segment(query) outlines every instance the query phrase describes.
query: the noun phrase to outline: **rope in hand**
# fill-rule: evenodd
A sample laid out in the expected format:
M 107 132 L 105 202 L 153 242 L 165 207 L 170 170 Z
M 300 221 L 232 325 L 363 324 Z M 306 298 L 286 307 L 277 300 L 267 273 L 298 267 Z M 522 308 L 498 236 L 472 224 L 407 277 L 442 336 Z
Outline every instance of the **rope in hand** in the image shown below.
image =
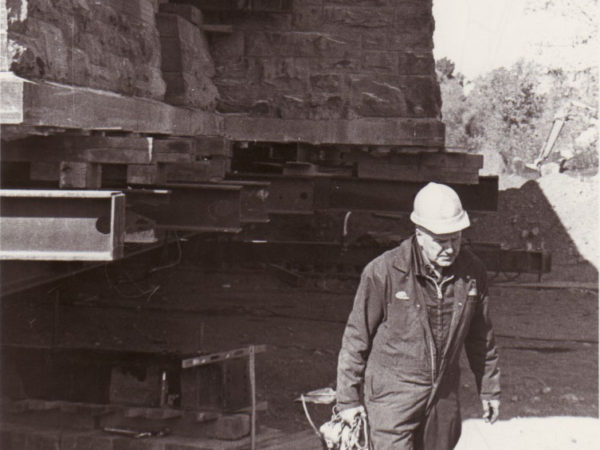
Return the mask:
M 356 415 L 351 425 L 345 422 L 337 412 L 334 406 L 332 419 L 324 424 L 318 430 L 315 425 L 308 411 L 304 395 L 300 395 L 304 411 L 308 421 L 312 428 L 319 438 L 328 449 L 337 450 L 369 450 L 369 445 L 366 415 L 362 414 Z

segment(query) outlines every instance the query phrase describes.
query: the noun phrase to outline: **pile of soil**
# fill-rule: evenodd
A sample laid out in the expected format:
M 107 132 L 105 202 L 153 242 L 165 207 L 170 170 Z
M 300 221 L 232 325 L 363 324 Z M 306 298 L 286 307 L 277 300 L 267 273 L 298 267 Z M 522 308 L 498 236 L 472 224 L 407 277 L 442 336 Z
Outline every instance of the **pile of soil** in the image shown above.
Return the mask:
M 549 277 L 555 280 L 597 281 L 598 256 L 598 176 L 580 177 L 557 173 L 530 180 L 517 176 L 501 177 L 497 212 L 484 214 L 473 214 L 473 226 L 465 233 L 465 237 L 474 241 L 500 243 L 503 248 L 539 250 L 549 251 L 552 255 L 553 270 Z

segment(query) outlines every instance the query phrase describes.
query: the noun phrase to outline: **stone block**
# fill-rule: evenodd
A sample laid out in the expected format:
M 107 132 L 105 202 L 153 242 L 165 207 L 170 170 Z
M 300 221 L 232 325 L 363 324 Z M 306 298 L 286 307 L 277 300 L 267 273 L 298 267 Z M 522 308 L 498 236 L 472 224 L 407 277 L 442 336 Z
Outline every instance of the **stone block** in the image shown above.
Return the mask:
M 163 72 L 182 72 L 197 76 L 213 77 L 215 74 L 215 67 L 207 48 L 200 47 L 193 49 L 183 45 L 181 41 L 175 38 L 163 38 L 161 41 L 161 49 L 163 56 L 161 67 Z
M 409 107 L 406 100 L 405 92 L 396 79 L 378 80 L 370 76 L 351 76 L 352 102 L 352 111 L 356 113 L 359 117 L 407 117 L 409 112 Z
M 29 433 L 26 439 L 26 445 L 22 450 L 61 450 L 61 431 L 51 432 L 42 431 L 38 431 L 34 433 Z
M 221 34 L 212 36 L 210 40 L 210 49 L 214 59 L 220 64 L 225 63 L 233 57 L 239 57 L 244 55 L 244 34 L 241 30 L 235 29 L 232 34 Z
M 69 433 L 63 433 L 61 440 L 61 445 L 60 450 L 113 450 L 113 442 L 115 438 L 113 436 L 103 435 L 75 434 Z
M 397 73 L 398 69 L 398 56 L 397 52 L 373 51 L 367 51 L 363 53 L 362 69 L 369 71 L 374 71 L 378 73 Z
M 230 414 L 221 416 L 216 420 L 211 428 L 207 430 L 208 436 L 214 438 L 222 440 L 238 440 L 250 434 L 250 414 Z
M 320 57 L 343 56 L 356 50 L 360 44 L 360 37 L 348 35 L 335 35 L 330 33 L 312 32 L 291 32 L 287 33 L 273 32 L 255 32 L 246 34 L 245 50 L 246 56 L 277 56 Z
M 292 14 L 284 14 L 268 12 L 253 11 L 252 14 L 245 13 L 233 12 L 227 15 L 226 23 L 231 24 L 233 28 L 243 31 L 251 30 L 274 31 L 292 31 Z
M 398 53 L 398 73 L 401 75 L 427 75 L 432 76 L 435 72 L 435 61 L 432 52 L 421 53 L 405 52 L 403 53 Z
M 293 119 L 328 120 L 343 119 L 347 117 L 348 111 L 348 101 L 341 95 L 321 93 L 317 93 L 301 97 L 287 95 L 283 95 L 277 102 L 277 109 L 282 119 Z
M 193 5 L 189 4 L 182 4 L 164 3 L 160 5 L 159 10 L 162 13 L 166 13 L 175 14 L 185 19 L 195 25 L 200 27 L 204 22 L 204 18 L 201 10 Z
M 360 7 L 353 8 L 345 6 L 325 6 L 324 11 L 324 23 L 331 25 L 338 25 L 370 29 L 371 28 L 391 27 L 394 23 L 395 14 L 393 8 L 358 8 Z
M 219 92 L 219 97 L 217 106 L 217 110 L 224 113 L 245 113 L 252 112 L 253 107 L 260 102 L 270 103 L 270 98 L 273 92 L 266 92 L 259 89 L 255 86 L 250 86 L 246 85 L 242 82 L 237 82 L 219 83 L 217 80 L 215 83 Z
M 396 32 L 390 35 L 390 50 L 409 51 L 424 51 L 433 49 L 433 38 L 432 33 L 425 31 L 418 31 L 406 32 L 402 31 L 400 32 Z
M 158 67 L 139 65 L 135 67 L 135 76 L 132 80 L 133 84 L 132 94 L 139 97 L 148 97 L 161 100 L 164 98 L 166 91 L 166 82 L 163 76 L 163 72 Z
M 119 0 L 108 0 L 107 4 L 116 11 L 116 12 L 125 16 L 126 21 L 141 22 L 152 25 L 155 25 L 155 15 L 157 12 L 157 6 L 154 0 L 129 0 L 125 1 Z
M 429 0 L 415 0 L 411 1 L 407 1 L 397 2 L 396 14 L 398 19 L 417 17 L 423 15 L 427 15 L 431 16 L 432 12 L 432 2 Z
M 423 77 L 413 76 L 411 77 L 405 77 L 402 82 L 406 100 L 408 106 L 410 117 L 438 117 L 441 106 L 441 96 L 438 83 L 435 77 Z
M 323 4 L 323 0 L 294 0 L 292 22 L 294 30 L 305 31 L 318 31 L 321 27 L 324 21 Z
M 291 11 L 292 7 L 292 2 L 289 0 L 252 0 L 252 8 L 253 12 L 258 11 L 283 12 L 287 12 Z
M 111 404 L 115 404 L 137 406 L 158 406 L 160 401 L 160 394 L 159 396 L 161 374 L 158 368 L 151 368 L 131 370 L 118 367 L 114 367 L 111 372 L 111 378 L 109 392 L 109 400 Z
M 338 93 L 346 89 L 345 80 L 343 76 L 339 74 L 316 74 L 310 76 L 310 84 L 311 90 L 332 93 Z
M 390 32 L 385 32 L 374 31 L 362 34 L 362 46 L 364 50 L 386 50 L 390 48 Z
M 117 92 L 127 95 L 137 95 L 161 99 L 164 88 L 136 89 L 135 76 L 148 78 L 144 73 L 134 71 L 134 67 L 149 65 L 155 67 L 159 66 L 158 35 L 154 22 L 155 0 L 145 0 L 94 2 L 90 0 L 79 0 L 75 2 L 56 2 L 48 0 L 29 2 L 22 0 L 10 0 L 10 15 L 8 37 L 12 51 L 9 56 L 12 71 L 26 78 L 37 78 Z
M 248 85 L 253 85 L 258 83 L 261 78 L 261 73 L 262 67 L 260 58 L 252 57 L 233 57 L 218 62 L 215 68 L 216 72 L 216 79 L 218 79 L 220 83 L 226 83 L 229 81 L 233 83 L 240 83 L 242 82 Z
M 202 75 L 195 76 L 187 73 L 163 72 L 164 79 L 167 85 L 167 89 L 165 95 L 165 101 L 170 104 L 182 106 L 193 106 L 206 111 L 214 111 L 216 106 L 219 93 L 215 85 L 210 78 Z
M 260 73 L 262 74 L 261 82 L 269 86 L 289 93 L 298 92 L 305 92 L 308 87 L 309 70 L 304 61 L 292 58 L 274 57 L 276 58 L 266 58 L 258 60 Z
M 399 2 L 395 0 L 327 0 L 327 3 L 335 5 L 340 5 L 352 7 L 384 7 L 392 5 Z M 406 0 L 399 0 L 404 1 Z
M 310 71 L 314 73 L 316 72 L 337 73 L 350 73 L 359 72 L 361 68 L 361 60 L 359 56 L 338 56 L 340 57 L 316 58 L 304 58 L 307 62 Z

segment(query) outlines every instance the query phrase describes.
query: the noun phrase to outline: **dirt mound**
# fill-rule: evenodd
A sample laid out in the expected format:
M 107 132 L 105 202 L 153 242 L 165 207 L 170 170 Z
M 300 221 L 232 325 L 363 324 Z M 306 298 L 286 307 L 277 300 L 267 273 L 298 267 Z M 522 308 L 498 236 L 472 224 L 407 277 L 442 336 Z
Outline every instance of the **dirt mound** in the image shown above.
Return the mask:
M 598 259 L 598 176 L 588 177 L 579 177 L 563 174 L 552 174 L 534 180 L 513 176 L 501 178 L 497 213 L 473 214 L 473 226 L 465 235 L 475 241 L 499 242 L 505 248 L 513 248 L 550 251 L 552 255 L 554 269 L 552 276 L 564 280 L 595 281 L 597 277 Z

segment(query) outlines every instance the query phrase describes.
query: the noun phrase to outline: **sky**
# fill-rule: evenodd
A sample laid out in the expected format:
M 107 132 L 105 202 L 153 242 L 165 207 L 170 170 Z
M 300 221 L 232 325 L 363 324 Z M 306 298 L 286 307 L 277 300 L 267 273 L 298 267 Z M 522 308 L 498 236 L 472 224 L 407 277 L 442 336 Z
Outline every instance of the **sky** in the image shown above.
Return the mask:
M 433 10 L 436 26 L 434 37 L 434 54 L 436 59 L 447 57 L 456 64 L 456 69 L 470 79 L 501 66 L 509 66 L 520 58 L 533 59 L 548 65 L 579 66 L 587 61 L 593 60 L 597 61 L 598 47 L 591 51 L 590 47 L 574 49 L 572 45 L 573 37 L 582 27 L 582 14 L 574 12 L 572 17 L 541 12 L 533 13 L 525 11 L 525 0 L 433 0 Z

